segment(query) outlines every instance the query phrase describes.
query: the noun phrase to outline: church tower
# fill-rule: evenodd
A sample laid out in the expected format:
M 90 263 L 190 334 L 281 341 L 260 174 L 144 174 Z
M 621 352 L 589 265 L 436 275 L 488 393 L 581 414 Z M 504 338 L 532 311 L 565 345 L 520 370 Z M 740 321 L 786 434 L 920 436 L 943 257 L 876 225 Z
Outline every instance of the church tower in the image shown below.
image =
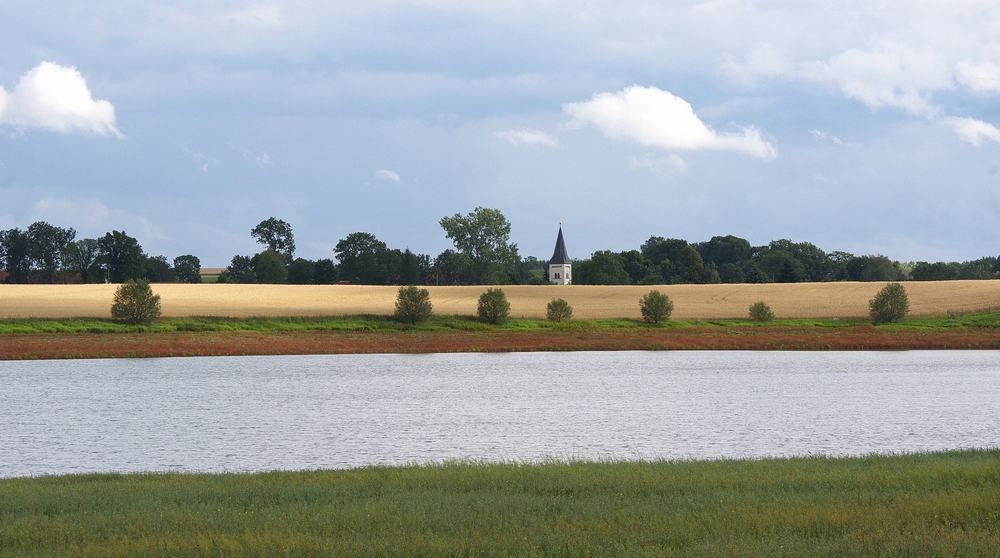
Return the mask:
M 553 255 L 549 263 L 549 280 L 551 283 L 567 285 L 572 283 L 571 273 L 572 263 L 569 257 L 565 246 L 560 221 L 560 227 Z

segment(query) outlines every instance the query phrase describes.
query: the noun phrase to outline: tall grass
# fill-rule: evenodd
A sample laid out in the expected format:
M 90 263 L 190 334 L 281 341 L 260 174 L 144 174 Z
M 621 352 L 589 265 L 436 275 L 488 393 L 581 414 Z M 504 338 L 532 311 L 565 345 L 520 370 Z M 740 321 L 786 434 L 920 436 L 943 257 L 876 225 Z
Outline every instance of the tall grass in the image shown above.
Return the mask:
M 749 461 L 502 464 L 453 463 L 425 466 L 375 467 L 343 471 L 279 472 L 251 474 L 108 474 L 0 480 L 0 556 L 995 556 L 1000 544 L 1000 450 L 973 450 L 926 454 L 833 459 L 818 457 Z

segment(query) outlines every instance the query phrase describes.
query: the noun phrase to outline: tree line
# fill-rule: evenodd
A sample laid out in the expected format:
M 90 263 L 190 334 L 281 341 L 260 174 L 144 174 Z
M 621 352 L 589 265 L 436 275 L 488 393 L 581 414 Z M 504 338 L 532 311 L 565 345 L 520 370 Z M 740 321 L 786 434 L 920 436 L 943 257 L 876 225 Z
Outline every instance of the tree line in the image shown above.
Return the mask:
M 0 268 L 5 276 L 4 281 L 10 283 L 123 283 L 129 280 L 143 279 L 153 282 L 201 282 L 199 258 L 192 255 L 177 256 L 171 263 L 165 256 L 150 256 L 145 253 L 137 240 L 122 231 L 111 231 L 101 237 L 76 240 L 76 230 L 63 228 L 39 221 L 31 224 L 24 231 L 17 228 L 0 231 Z
M 443 217 L 438 223 L 455 246 L 433 257 L 391 247 L 369 232 L 354 232 L 336 242 L 332 258 L 313 260 L 295 256 L 294 235 L 290 223 L 271 217 L 259 223 L 249 233 L 263 248 L 253 255 L 234 255 L 218 282 L 311 284 L 434 285 L 544 284 L 548 282 L 547 260 L 520 256 L 517 245 L 510 242 L 511 224 L 499 210 L 479 207 L 470 213 Z M 833 281 L 877 281 L 973 279 L 1000 279 L 1000 262 L 995 256 L 962 262 L 919 262 L 903 264 L 882 255 L 856 255 L 841 251 L 827 252 L 811 243 L 780 239 L 763 246 L 754 246 L 744 239 L 730 235 L 693 243 L 680 239 L 652 236 L 637 249 L 622 251 L 601 250 L 573 263 L 574 284 L 603 285 L 709 283 L 779 283 Z M 199 258 L 189 254 L 172 259 L 147 255 L 136 239 L 121 231 L 112 231 L 99 238 L 76 240 L 76 231 L 36 221 L 25 229 L 0 230 L 0 266 L 8 283 L 113 282 L 144 279 L 151 282 L 201 282 Z

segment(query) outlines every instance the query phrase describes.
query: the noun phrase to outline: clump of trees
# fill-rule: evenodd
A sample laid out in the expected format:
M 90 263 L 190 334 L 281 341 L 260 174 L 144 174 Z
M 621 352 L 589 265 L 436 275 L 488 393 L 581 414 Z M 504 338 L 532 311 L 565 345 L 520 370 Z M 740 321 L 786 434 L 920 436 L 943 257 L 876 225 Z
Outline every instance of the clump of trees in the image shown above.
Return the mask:
M 151 282 L 200 282 L 200 262 L 194 255 L 185 255 L 175 258 L 172 266 L 165 256 L 152 256 L 145 253 L 137 240 L 122 231 L 112 231 L 97 239 L 88 238 L 76 240 L 76 231 L 55 226 L 40 221 L 31 224 L 23 231 L 17 228 L 0 231 L 0 267 L 9 283 L 104 282 L 123 283 L 130 280 L 144 279 Z
M 668 296 L 657 290 L 653 290 L 645 294 L 639 301 L 640 311 L 644 321 L 648 323 L 658 324 L 663 321 L 669 320 L 674 307 L 673 303 Z
M 116 290 L 111 310 L 112 318 L 121 322 L 134 325 L 148 325 L 161 315 L 160 295 L 153 294 L 149 282 L 143 278 L 138 280 L 129 280 L 119 286 Z
M 510 305 L 502 289 L 496 288 L 488 288 L 479 298 L 477 306 L 477 312 L 480 319 L 488 324 L 499 325 L 505 323 L 509 317 Z
M 873 323 L 877 325 L 899 321 L 905 318 L 909 310 L 908 296 L 902 284 L 893 282 L 888 284 L 876 294 L 874 298 L 869 302 L 870 316 Z

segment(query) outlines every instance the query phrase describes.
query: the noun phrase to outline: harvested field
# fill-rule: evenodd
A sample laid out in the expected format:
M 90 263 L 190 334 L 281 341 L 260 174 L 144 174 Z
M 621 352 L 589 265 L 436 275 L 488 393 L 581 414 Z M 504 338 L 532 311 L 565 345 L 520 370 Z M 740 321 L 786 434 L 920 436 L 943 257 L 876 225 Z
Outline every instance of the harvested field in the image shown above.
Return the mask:
M 869 301 L 885 283 L 838 282 L 834 283 L 621 286 L 502 286 L 511 304 L 511 315 L 517 317 L 544 318 L 546 303 L 555 297 L 566 299 L 574 308 L 574 317 L 584 319 L 639 318 L 638 299 L 654 287 L 668 295 L 675 303 L 674 318 L 685 320 L 735 318 L 745 317 L 750 303 L 762 300 L 768 303 L 778 318 L 846 318 L 867 316 Z M 397 287 L 349 285 L 305 285 L 153 284 L 153 291 L 161 295 L 164 316 L 224 316 L 229 317 L 388 314 L 393 312 Z M 110 307 L 116 285 L 0 285 L 0 318 L 110 317 Z M 942 315 L 948 312 L 984 312 L 1000 309 L 1000 281 L 906 282 L 912 315 Z M 436 314 L 475 315 L 477 298 L 486 287 L 459 286 L 455 287 L 429 287 Z

